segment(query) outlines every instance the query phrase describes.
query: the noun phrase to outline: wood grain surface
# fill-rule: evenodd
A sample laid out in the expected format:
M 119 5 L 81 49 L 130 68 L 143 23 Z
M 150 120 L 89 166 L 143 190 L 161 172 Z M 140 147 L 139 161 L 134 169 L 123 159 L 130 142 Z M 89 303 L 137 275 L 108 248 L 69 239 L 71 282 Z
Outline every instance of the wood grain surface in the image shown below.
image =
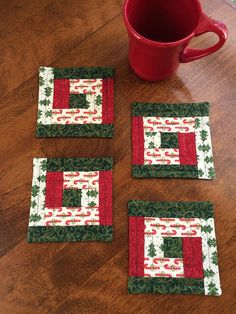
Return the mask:
M 0 314 L 25 313 L 206 313 L 232 313 L 236 311 L 235 268 L 235 209 L 236 164 L 235 160 L 236 118 L 236 36 L 236 12 L 222 0 L 206 0 L 201 2 L 209 15 L 225 22 L 229 29 L 229 39 L 220 51 L 203 59 L 181 66 L 177 74 L 167 81 L 156 83 L 145 82 L 134 75 L 127 63 L 127 37 L 121 14 L 122 0 L 7 0 L 0 0 L 0 123 L 1 127 L 0 184 L 0 208 L 1 212 L 0 241 L 1 256 L 0 265 Z M 129 199 L 176 201 L 211 200 L 215 205 L 216 232 L 218 241 L 219 263 L 223 294 L 219 297 L 168 295 L 127 295 L 128 255 L 127 203 Z M 110 156 L 114 157 L 113 204 L 114 241 L 110 243 L 62 243 L 28 244 L 26 240 L 30 200 L 33 157 L 78 157 Z M 211 121 L 214 156 L 217 178 L 212 181 L 177 179 L 132 179 L 131 174 L 131 109 L 130 103 L 134 101 L 157 102 L 190 102 L 209 101 L 211 105 Z M 113 65 L 116 69 L 115 84 L 115 137 L 111 139 L 62 139 L 35 139 L 38 86 L 38 69 L 40 65 L 60 67 L 101 66 Z M 200 47 L 212 44 L 216 39 L 211 33 L 197 38 L 192 45 Z

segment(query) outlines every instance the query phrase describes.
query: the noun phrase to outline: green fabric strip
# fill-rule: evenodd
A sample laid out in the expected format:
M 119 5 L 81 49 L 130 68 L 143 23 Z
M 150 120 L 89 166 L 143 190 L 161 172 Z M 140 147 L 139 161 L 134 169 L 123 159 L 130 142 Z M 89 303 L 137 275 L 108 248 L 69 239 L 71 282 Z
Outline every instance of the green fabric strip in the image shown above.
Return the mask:
M 82 189 L 78 189 L 72 188 L 68 189 L 64 188 L 63 191 L 63 195 L 62 206 L 65 207 L 81 207 Z
M 54 79 L 89 79 L 102 78 L 106 78 L 113 77 L 114 75 L 114 68 L 110 67 L 82 67 L 78 68 L 55 68 L 53 69 L 54 73 Z
M 160 148 L 177 148 L 179 147 L 178 140 L 178 133 L 170 132 L 162 132 L 160 133 L 161 137 L 161 143 Z
M 69 97 L 69 108 L 83 108 L 88 109 L 89 107 L 89 103 L 86 99 L 86 94 L 70 94 Z
M 61 125 L 53 124 L 51 125 L 37 125 L 36 136 L 39 137 L 105 137 L 109 138 L 113 137 L 114 133 L 114 125 L 112 124 L 89 124 L 81 125 L 83 124 L 77 125 Z
M 182 250 L 182 238 L 180 237 L 163 237 L 163 246 L 164 258 L 181 258 L 183 257 Z
M 134 177 L 141 178 L 154 178 L 158 177 L 181 178 L 198 178 L 198 170 L 197 166 L 181 165 L 133 165 L 132 170 L 132 174 Z
M 204 219 L 213 218 L 214 216 L 213 204 L 210 202 L 162 202 L 148 201 L 134 200 L 130 200 L 128 203 L 129 212 L 129 216 L 141 216 L 148 217 L 171 218 L 200 218 Z
M 179 103 L 175 104 L 159 103 L 134 103 L 132 104 L 133 108 L 133 115 L 136 116 L 145 116 L 149 117 L 153 116 L 166 117 L 181 117 L 204 116 L 208 116 L 209 114 L 209 104 L 208 102 L 204 102 L 202 103 L 182 103 L 184 104 Z
M 47 158 L 47 171 L 55 172 L 57 171 L 61 172 L 66 171 L 92 171 L 107 170 L 111 170 L 112 168 L 113 163 L 113 159 L 109 157 L 103 157 L 99 158 Z
M 91 226 L 85 225 L 87 226 L 51 226 L 49 227 L 45 226 L 29 227 L 28 232 L 28 242 L 32 243 L 35 242 L 63 242 L 86 241 L 112 241 L 112 226 L 91 225 Z
M 186 278 L 182 278 L 148 277 L 129 277 L 128 282 L 128 293 L 149 293 L 172 294 L 205 294 L 204 287 L 204 279 Z

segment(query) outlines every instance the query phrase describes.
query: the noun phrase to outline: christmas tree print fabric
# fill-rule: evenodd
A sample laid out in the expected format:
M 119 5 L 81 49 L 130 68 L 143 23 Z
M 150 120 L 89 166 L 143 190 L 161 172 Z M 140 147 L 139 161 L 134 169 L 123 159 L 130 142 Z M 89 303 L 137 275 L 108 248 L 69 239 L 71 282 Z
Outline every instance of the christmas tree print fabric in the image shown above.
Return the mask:
M 112 158 L 105 157 L 103 158 L 67 158 L 63 159 L 53 158 L 33 158 L 33 174 L 31 200 L 28 235 L 28 242 L 53 242 L 76 241 L 112 241 Z
M 215 177 L 209 121 L 209 103 L 164 104 L 156 103 L 133 103 L 132 131 L 133 157 L 133 177 L 163 177 L 186 178 L 211 179 Z
M 62 68 L 40 67 L 39 72 L 39 88 L 38 111 L 37 127 L 36 136 L 39 137 L 113 137 L 114 129 L 114 82 L 113 78 L 114 74 L 114 68 L 108 68 L 95 67 L 87 68 Z
M 172 294 L 189 294 L 212 295 L 221 295 L 216 242 L 213 212 L 213 205 L 209 202 L 148 202 L 133 200 L 128 203 L 129 209 L 129 274 L 128 285 L 129 293 L 149 293 Z

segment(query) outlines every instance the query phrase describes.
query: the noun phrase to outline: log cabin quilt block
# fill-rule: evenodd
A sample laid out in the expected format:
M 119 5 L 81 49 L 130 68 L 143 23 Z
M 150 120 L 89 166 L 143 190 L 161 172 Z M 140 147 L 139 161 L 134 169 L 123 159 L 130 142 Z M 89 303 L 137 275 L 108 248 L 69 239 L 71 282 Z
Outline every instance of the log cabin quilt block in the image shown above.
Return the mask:
M 38 110 L 37 128 L 36 137 L 113 137 L 114 129 L 114 68 L 93 67 L 89 68 L 62 68 L 40 67 L 39 72 L 39 87 Z
M 29 219 L 28 242 L 52 242 L 75 241 L 112 241 L 112 158 L 104 157 L 102 158 L 34 158 L 33 163 L 33 173 L 30 214 Z
M 187 178 L 210 179 L 215 178 L 215 173 L 213 161 L 211 138 L 209 122 L 209 103 L 168 104 L 152 103 L 133 103 L 132 131 L 133 157 L 133 177 L 164 177 Z
M 215 232 L 213 212 L 213 205 L 209 202 L 147 202 L 134 200 L 129 202 L 129 274 L 128 285 L 129 293 L 147 293 L 180 294 L 220 295 L 221 291 L 218 266 L 217 252 Z

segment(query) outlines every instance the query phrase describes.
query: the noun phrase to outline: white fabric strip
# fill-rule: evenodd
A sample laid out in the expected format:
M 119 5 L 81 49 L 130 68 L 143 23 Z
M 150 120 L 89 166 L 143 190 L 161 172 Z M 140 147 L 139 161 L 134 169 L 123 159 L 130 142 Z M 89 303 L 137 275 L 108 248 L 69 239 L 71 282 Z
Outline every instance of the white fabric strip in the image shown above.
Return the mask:
M 33 161 L 33 172 L 32 187 L 31 202 L 30 213 L 29 226 L 36 226 L 43 225 L 44 214 L 45 202 L 46 180 L 46 168 L 44 171 L 42 168 L 43 163 L 44 163 L 48 162 L 46 158 L 34 158 Z
M 195 130 L 196 140 L 197 162 L 198 164 L 199 178 L 204 179 L 211 179 L 215 177 L 214 170 L 213 158 L 212 147 L 211 137 L 210 130 L 209 121 L 209 117 L 196 117 L 197 121 Z
M 206 220 L 202 220 L 202 226 L 206 227 L 206 229 L 203 229 L 202 236 L 202 246 L 203 258 L 204 280 L 205 294 L 209 295 L 212 294 L 221 295 L 222 291 L 221 290 L 219 272 L 217 254 L 216 236 L 215 233 L 214 219 L 210 218 Z
M 158 132 L 179 132 L 186 133 L 195 132 L 195 121 L 194 117 L 178 117 L 174 118 L 170 117 L 143 117 L 143 122 L 145 131 L 153 132 L 157 131 Z
M 49 67 L 40 67 L 39 72 L 39 86 L 38 107 L 38 124 L 40 124 L 47 125 L 52 123 L 51 118 L 52 111 L 53 105 L 54 81 L 54 77 L 53 68 Z

